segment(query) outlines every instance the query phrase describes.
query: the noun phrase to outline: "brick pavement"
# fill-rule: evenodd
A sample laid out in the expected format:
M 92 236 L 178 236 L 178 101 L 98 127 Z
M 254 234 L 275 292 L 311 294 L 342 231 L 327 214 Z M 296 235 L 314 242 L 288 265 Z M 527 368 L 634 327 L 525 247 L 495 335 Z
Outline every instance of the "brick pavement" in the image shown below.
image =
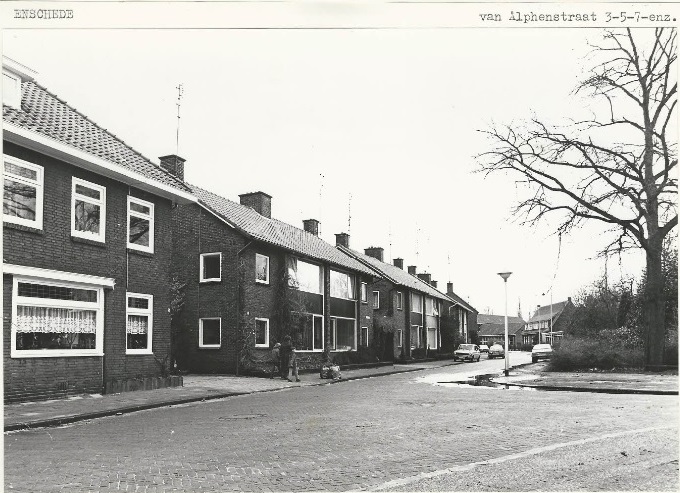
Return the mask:
M 456 366 L 361 380 L 342 385 L 308 386 L 232 397 L 227 399 L 157 409 L 66 426 L 9 433 L 5 434 L 5 490 L 10 491 L 307 491 L 339 491 L 372 489 L 391 480 L 492 459 L 545 446 L 624 432 L 639 425 L 643 415 L 645 428 L 666 427 L 677 423 L 678 401 L 673 396 L 592 394 L 563 392 L 518 392 L 433 385 L 428 375 L 467 372 L 471 365 Z M 611 450 L 588 449 L 590 461 Z M 528 473 L 545 475 L 547 470 L 529 469 Z

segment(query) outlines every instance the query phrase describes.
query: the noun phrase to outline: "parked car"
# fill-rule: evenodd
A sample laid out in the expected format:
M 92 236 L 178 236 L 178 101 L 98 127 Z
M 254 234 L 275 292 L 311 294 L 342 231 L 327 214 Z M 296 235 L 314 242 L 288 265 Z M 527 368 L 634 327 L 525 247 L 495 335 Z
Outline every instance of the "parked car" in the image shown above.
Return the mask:
M 454 361 L 461 360 L 465 361 L 466 360 L 471 362 L 480 360 L 481 356 L 480 350 L 479 346 L 472 344 L 460 344 L 454 353 Z
M 505 356 L 504 347 L 499 344 L 493 344 L 489 349 L 488 354 L 488 358 L 490 359 L 498 357 L 502 357 L 501 358 Z
M 479 345 L 480 353 L 488 353 L 489 351 L 489 346 L 484 344 L 480 344 L 482 345 Z
M 550 344 L 538 344 L 533 346 L 532 351 L 532 362 L 534 363 L 541 359 L 547 359 L 551 358 L 552 354 L 552 348 Z

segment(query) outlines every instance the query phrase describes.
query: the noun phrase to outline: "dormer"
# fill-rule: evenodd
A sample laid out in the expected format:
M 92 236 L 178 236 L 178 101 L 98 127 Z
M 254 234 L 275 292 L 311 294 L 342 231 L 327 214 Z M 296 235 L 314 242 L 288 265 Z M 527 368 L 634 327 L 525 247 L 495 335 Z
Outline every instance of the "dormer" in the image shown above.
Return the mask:
M 2 60 L 2 67 L 3 79 L 2 92 L 3 104 L 17 109 L 21 109 L 21 82 L 26 81 L 33 80 L 37 73 L 33 70 L 3 55 Z

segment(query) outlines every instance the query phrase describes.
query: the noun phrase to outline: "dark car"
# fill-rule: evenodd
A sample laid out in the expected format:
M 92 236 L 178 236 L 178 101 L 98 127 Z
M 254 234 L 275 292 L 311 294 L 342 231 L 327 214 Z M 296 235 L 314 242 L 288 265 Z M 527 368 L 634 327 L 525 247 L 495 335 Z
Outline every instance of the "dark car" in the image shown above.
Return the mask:
M 499 344 L 494 344 L 489 348 L 488 357 L 490 359 L 498 357 L 502 357 L 501 358 L 505 356 L 504 347 Z

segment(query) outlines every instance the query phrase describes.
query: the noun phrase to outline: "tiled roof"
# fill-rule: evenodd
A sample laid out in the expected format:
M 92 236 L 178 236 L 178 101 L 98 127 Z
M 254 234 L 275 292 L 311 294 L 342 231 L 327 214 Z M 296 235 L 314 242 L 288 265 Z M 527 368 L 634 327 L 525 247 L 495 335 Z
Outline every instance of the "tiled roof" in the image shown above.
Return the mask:
M 3 120 L 26 130 L 32 131 L 98 157 L 128 170 L 141 174 L 146 178 L 187 192 L 188 188 L 183 182 L 153 163 L 113 134 L 100 127 L 85 116 L 33 81 L 23 81 L 22 86 L 21 110 L 3 104 Z
M 544 321 L 549 320 L 551 312 L 550 305 L 548 305 L 539 307 L 534 315 L 530 319 L 528 323 Z M 553 319 L 557 317 L 564 309 L 570 301 L 569 300 L 557 303 L 552 304 L 552 313 Z
M 426 294 L 430 296 L 445 300 L 450 300 L 450 297 L 434 288 L 430 285 L 419 278 L 398 267 L 351 249 L 342 247 L 337 247 L 363 262 L 367 264 L 396 285 L 400 285 Z M 469 305 L 463 301 L 458 299 L 453 299 L 467 308 L 472 309 Z
M 486 336 L 504 334 L 505 326 L 505 317 L 500 315 L 477 314 L 477 321 L 479 328 L 477 333 L 481 336 Z M 514 317 L 508 316 L 508 330 L 509 334 L 516 334 L 521 331 L 525 327 L 525 323 L 523 319 L 519 317 Z
M 197 187 L 191 186 L 193 193 L 198 197 L 201 204 L 251 238 L 273 245 L 310 258 L 327 262 L 342 267 L 374 276 L 376 273 L 353 258 L 347 255 L 315 235 L 281 221 L 264 217 L 253 209 Z

